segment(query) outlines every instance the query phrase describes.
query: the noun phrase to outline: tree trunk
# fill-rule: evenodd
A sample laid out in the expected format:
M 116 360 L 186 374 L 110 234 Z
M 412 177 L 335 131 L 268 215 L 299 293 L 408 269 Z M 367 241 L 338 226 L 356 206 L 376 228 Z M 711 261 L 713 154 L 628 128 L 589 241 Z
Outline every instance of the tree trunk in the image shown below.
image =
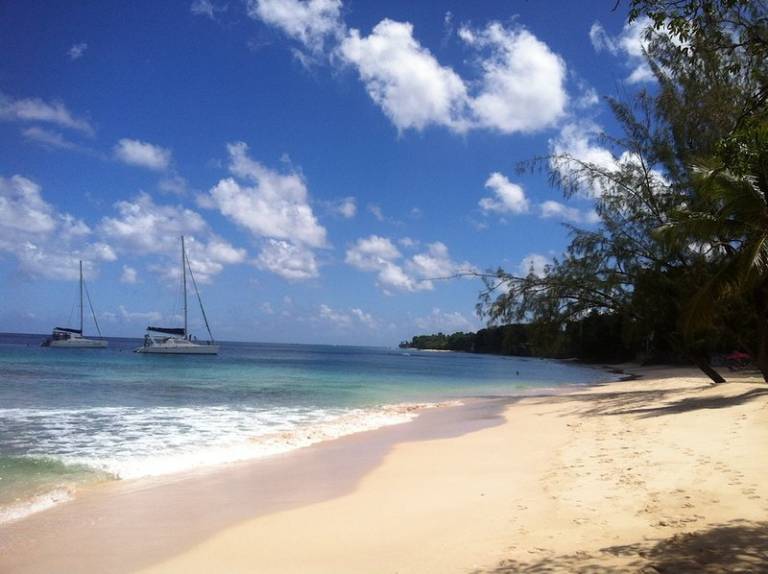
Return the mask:
M 691 358 L 698 368 L 699 368 L 716 384 L 725 383 L 726 379 L 721 376 L 711 365 L 708 359 L 705 355 L 697 353 L 692 353 Z

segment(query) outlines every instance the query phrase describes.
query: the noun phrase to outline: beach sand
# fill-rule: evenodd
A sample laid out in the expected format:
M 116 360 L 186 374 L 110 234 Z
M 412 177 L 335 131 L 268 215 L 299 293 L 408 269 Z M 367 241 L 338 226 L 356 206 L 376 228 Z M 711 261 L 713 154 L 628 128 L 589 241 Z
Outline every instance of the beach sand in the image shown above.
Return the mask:
M 276 573 L 427 573 L 768 572 L 768 386 L 745 374 L 724 385 L 713 386 L 694 369 L 643 368 L 641 379 L 588 387 L 565 395 L 514 400 L 489 400 L 421 415 L 415 422 L 333 441 L 270 461 L 232 467 L 215 473 L 137 485 L 112 485 L 0 530 L 0 572 L 9 572 Z

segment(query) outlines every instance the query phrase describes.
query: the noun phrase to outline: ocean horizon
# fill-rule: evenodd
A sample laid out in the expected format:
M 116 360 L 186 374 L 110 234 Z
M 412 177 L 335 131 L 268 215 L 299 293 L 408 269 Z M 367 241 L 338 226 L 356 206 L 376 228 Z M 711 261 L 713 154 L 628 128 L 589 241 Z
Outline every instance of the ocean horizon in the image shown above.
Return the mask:
M 8 522 L 72 498 L 80 487 L 98 482 L 163 475 L 272 456 L 326 440 L 412 420 L 423 409 L 459 403 L 467 398 L 552 393 L 574 386 L 612 380 L 616 376 L 587 366 L 541 359 L 462 353 L 435 353 L 406 349 L 358 346 L 222 342 L 219 356 L 152 356 L 132 353 L 142 339 L 112 338 L 108 349 L 51 349 L 38 346 L 46 335 L 0 333 L 0 523 Z

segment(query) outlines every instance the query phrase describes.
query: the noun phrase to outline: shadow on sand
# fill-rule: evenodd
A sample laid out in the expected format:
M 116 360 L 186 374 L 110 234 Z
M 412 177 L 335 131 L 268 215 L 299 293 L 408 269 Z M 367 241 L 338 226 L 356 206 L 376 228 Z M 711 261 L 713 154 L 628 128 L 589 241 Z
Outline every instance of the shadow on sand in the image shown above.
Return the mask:
M 567 555 L 539 557 L 527 562 L 511 560 L 503 561 L 494 569 L 487 571 L 476 570 L 473 574 L 601 574 L 752 574 L 768 572 L 768 522 L 732 521 L 706 530 L 676 535 L 653 544 L 648 542 L 605 548 L 595 553 L 581 552 Z
M 586 393 L 567 395 L 560 397 L 547 397 L 546 402 L 584 403 L 587 407 L 580 413 L 584 416 L 635 415 L 641 418 L 648 418 L 700 410 L 725 408 L 740 405 L 762 397 L 768 397 L 768 385 L 764 388 L 753 388 L 737 395 L 727 396 L 723 395 L 694 397 L 686 397 L 676 400 L 674 395 L 690 393 L 692 389 L 633 391 L 608 393 Z M 712 390 L 712 386 L 702 386 L 699 390 Z

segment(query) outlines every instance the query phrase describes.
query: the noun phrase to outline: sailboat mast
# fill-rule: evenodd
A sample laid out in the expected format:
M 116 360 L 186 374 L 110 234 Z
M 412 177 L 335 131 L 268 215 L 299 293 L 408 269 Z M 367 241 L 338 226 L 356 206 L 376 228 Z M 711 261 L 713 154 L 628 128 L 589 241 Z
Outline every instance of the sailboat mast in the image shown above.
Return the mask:
M 80 334 L 83 334 L 84 321 L 83 314 L 84 310 L 83 303 L 83 272 L 82 259 L 79 262 L 80 286 Z
M 184 337 L 187 338 L 187 326 L 188 328 L 187 320 L 187 298 L 186 275 L 186 263 L 185 246 L 184 237 L 182 234 L 181 238 L 182 250 L 182 257 L 181 264 L 183 283 L 183 302 L 184 324 Z

